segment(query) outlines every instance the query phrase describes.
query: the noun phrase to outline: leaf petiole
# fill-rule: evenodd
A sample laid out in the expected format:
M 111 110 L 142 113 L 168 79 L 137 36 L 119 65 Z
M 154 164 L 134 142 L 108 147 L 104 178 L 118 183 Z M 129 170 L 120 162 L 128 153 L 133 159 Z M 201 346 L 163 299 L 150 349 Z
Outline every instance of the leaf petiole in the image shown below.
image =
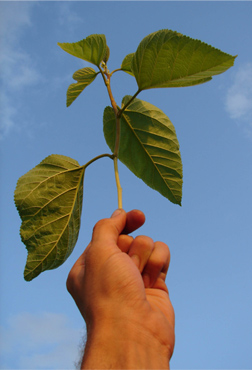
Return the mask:
M 117 118 L 120 118 L 122 114 L 125 110 L 131 103 L 142 90 L 140 89 L 138 89 L 138 90 L 131 98 L 123 107 L 124 108 L 120 109 L 117 116 L 119 117 Z
M 104 153 L 106 154 L 102 154 L 95 157 L 84 165 L 83 167 L 87 168 L 88 166 L 97 160 L 104 157 L 108 157 L 112 159 L 114 159 L 114 155 L 112 154 Z

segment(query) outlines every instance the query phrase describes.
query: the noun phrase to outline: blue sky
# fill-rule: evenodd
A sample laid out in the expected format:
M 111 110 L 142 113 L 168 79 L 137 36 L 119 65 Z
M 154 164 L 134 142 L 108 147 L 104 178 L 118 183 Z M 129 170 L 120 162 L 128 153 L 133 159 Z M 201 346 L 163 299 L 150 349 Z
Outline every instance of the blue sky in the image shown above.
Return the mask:
M 57 42 L 76 42 L 94 33 L 105 33 L 111 53 L 108 67 L 112 70 L 119 67 L 125 55 L 135 51 L 140 41 L 149 33 L 165 28 L 172 29 L 210 44 L 232 55 L 238 54 L 234 67 L 205 84 L 181 89 L 156 89 L 143 92 L 138 97 L 157 106 L 165 112 L 174 124 L 180 144 L 184 175 L 182 207 L 176 206 L 148 187 L 127 170 L 122 164 L 119 168 L 125 209 L 140 208 L 146 215 L 146 223 L 138 232 L 167 243 L 171 251 L 171 263 L 167 281 L 176 316 L 176 346 L 170 366 L 175 369 L 252 369 L 252 268 L 252 226 L 252 70 L 251 25 L 252 2 L 48 2 L 0 2 L 1 56 L 0 124 L 1 146 L 0 238 L 1 324 L 1 369 L 73 369 L 85 331 L 83 321 L 64 285 L 71 267 L 89 241 L 93 226 L 98 219 L 109 216 L 118 205 L 112 164 L 105 157 L 87 169 L 84 182 L 84 199 L 81 231 L 75 250 L 63 266 L 55 270 L 43 273 L 29 284 L 23 280 L 23 271 L 26 259 L 26 250 L 19 237 L 20 220 L 12 199 L 17 179 L 51 153 L 68 155 L 83 164 L 95 156 L 108 151 L 102 132 L 102 118 L 104 107 L 110 103 L 102 81 L 97 79 L 68 109 L 65 105 L 66 91 L 76 70 L 88 64 L 65 53 L 57 46 Z M 136 84 L 130 75 L 117 73 L 113 76 L 112 85 L 116 101 L 120 104 L 122 96 L 136 92 Z

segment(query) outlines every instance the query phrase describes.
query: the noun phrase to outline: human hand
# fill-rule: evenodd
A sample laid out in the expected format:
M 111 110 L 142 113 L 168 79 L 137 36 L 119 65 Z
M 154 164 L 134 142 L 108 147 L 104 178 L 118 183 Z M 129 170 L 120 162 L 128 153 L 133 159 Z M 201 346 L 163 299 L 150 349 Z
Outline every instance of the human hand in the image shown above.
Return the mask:
M 99 221 L 94 228 L 92 240 L 84 252 L 76 262 L 69 274 L 67 282 L 67 286 L 87 324 L 87 345 L 83 362 L 83 368 L 107 368 L 109 360 L 111 368 L 168 368 L 174 345 L 174 314 L 165 283 L 170 258 L 168 246 L 161 242 L 153 242 L 151 238 L 144 236 L 139 236 L 134 239 L 130 236 L 123 234 L 134 231 L 142 225 L 145 219 L 143 213 L 139 211 L 126 212 L 122 210 L 119 214 L 114 213 L 113 217 Z M 113 363 L 111 366 L 111 358 L 113 358 Z

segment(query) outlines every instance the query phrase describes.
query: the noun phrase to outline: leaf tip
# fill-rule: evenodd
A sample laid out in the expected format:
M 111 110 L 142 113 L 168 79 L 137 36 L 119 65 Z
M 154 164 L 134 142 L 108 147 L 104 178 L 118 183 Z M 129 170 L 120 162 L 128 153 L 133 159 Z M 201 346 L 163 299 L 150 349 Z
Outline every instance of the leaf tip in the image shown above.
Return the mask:
M 28 271 L 27 266 L 26 264 L 25 269 L 23 275 L 25 281 L 28 282 L 32 281 L 35 277 L 39 275 L 39 273 L 35 275 L 33 275 L 35 274 L 30 272 L 32 271 Z
M 57 44 L 61 49 L 63 44 L 63 43 L 57 42 Z
M 26 276 L 24 272 L 24 279 L 26 282 L 30 282 L 32 279 L 33 278 L 28 278 L 27 274 Z

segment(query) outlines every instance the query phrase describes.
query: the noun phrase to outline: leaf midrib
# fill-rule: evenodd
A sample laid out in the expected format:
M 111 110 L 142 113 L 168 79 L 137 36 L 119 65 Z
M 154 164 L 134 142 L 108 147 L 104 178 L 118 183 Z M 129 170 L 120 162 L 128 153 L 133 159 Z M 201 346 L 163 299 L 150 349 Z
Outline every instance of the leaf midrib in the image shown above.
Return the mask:
M 38 185 L 31 190 L 23 199 L 19 206 L 22 206 L 23 203 L 26 199 L 28 197 L 32 194 L 32 192 L 36 190 L 38 187 L 49 179 L 52 179 L 57 176 L 61 174 L 63 174 L 69 172 L 78 170 L 86 168 L 84 167 L 86 166 L 81 166 L 74 169 L 69 169 L 61 171 L 51 176 L 46 177 L 45 180 L 42 181 L 38 183 Z M 30 175 L 29 177 L 33 177 L 36 176 L 35 173 L 34 175 Z M 30 184 L 33 182 L 29 183 Z M 28 177 L 27 175 L 26 177 Z
M 43 263 L 46 259 L 51 254 L 55 247 L 56 249 L 56 256 L 57 254 L 57 246 L 67 227 L 69 223 L 76 200 L 76 199 L 78 195 L 78 191 L 76 191 L 75 199 L 74 200 L 72 208 L 71 206 L 71 211 L 70 213 L 63 216 L 60 218 L 69 217 L 69 219 L 58 238 L 56 242 L 54 242 L 54 245 L 42 260 L 39 261 L 41 262 L 37 264 L 35 268 L 30 271 L 29 274 L 30 274 L 41 265 L 43 265 Z M 81 184 L 84 172 L 85 166 L 82 166 L 83 171 L 78 182 L 78 187 L 77 185 L 76 189 L 78 188 L 79 190 Z M 52 262 L 55 263 L 55 260 Z M 65 172 L 67 172 L 66 170 Z M 48 224 L 50 224 L 49 222 Z
M 64 191 L 61 193 L 57 194 L 57 196 L 56 196 L 50 200 L 41 207 L 39 209 L 36 213 L 30 216 L 25 216 L 28 217 L 32 218 L 34 217 L 38 214 L 47 206 L 52 202 L 58 198 L 58 197 L 62 196 L 68 192 L 72 191 L 73 190 L 77 189 L 78 186 L 74 186 L 76 187 L 73 187 Z M 25 211 L 29 211 L 27 210 L 34 208 L 38 208 L 38 206 L 36 206 L 25 208 Z M 27 222 L 28 222 L 28 220 L 24 221 Z
M 159 174 L 166 187 L 167 187 L 176 201 L 177 203 L 177 199 L 173 192 L 164 179 L 161 173 L 157 167 L 155 163 L 152 159 L 152 158 L 146 150 L 142 143 L 139 139 L 135 131 L 128 121 L 125 116 L 125 114 L 123 114 L 124 118 L 128 125 L 140 144 L 147 155 L 150 159 L 151 162 Z M 126 110 L 127 113 L 127 111 L 131 112 L 128 110 Z
M 162 122 L 151 116 L 148 112 L 153 112 L 160 113 L 160 110 L 156 109 L 147 109 L 146 107 L 144 111 L 140 110 L 131 109 L 133 108 L 129 109 L 131 106 L 131 105 L 124 111 L 127 112 L 131 113 L 130 112 L 144 116 L 154 121 L 163 126 L 167 129 L 172 133 L 173 133 L 172 129 L 168 126 L 166 125 Z M 148 131 L 145 130 L 141 128 L 137 128 L 134 130 L 153 134 L 154 135 L 161 137 L 164 137 L 160 135 L 159 135 L 148 130 Z M 171 141 L 177 146 L 178 146 L 178 142 L 176 138 L 174 139 L 168 139 Z M 132 103 L 133 106 L 134 102 L 134 100 Z
M 217 64 L 210 68 L 202 70 L 202 67 L 206 59 L 211 52 L 211 50 L 210 50 L 205 54 L 202 62 L 201 63 L 201 69 L 199 72 L 188 75 L 188 71 L 190 68 L 192 57 L 195 53 L 199 47 L 200 46 L 199 44 L 197 48 L 194 48 L 193 53 L 190 58 L 190 62 L 187 69 L 187 74 L 180 78 L 172 78 L 176 62 L 176 60 L 178 56 L 181 52 L 187 45 L 185 43 L 181 49 L 179 49 L 179 44 L 178 46 L 176 54 L 173 63 L 170 79 L 167 80 L 157 84 L 152 84 L 153 79 L 153 75 L 156 70 L 155 65 L 157 64 L 157 60 L 159 55 L 163 50 L 165 45 L 168 44 L 173 37 L 171 37 L 167 42 L 163 44 L 161 48 L 157 51 L 155 59 L 154 66 L 152 69 L 151 80 L 151 85 L 152 86 L 147 89 L 151 88 L 160 87 L 164 85 L 168 82 L 178 82 L 181 80 L 188 79 L 193 76 L 193 79 L 198 76 L 203 72 L 209 72 L 214 68 L 218 66 L 222 66 L 226 61 L 223 62 L 219 64 Z M 211 78 L 213 77 L 210 76 L 206 77 L 201 77 L 201 81 L 207 78 L 209 79 L 213 79 Z M 142 67 L 142 63 L 144 55 L 143 55 L 141 59 L 141 65 Z M 139 69 L 139 75 L 141 75 L 141 71 Z M 178 41 L 181 43 L 182 39 Z M 150 44 L 151 40 L 147 43 Z

